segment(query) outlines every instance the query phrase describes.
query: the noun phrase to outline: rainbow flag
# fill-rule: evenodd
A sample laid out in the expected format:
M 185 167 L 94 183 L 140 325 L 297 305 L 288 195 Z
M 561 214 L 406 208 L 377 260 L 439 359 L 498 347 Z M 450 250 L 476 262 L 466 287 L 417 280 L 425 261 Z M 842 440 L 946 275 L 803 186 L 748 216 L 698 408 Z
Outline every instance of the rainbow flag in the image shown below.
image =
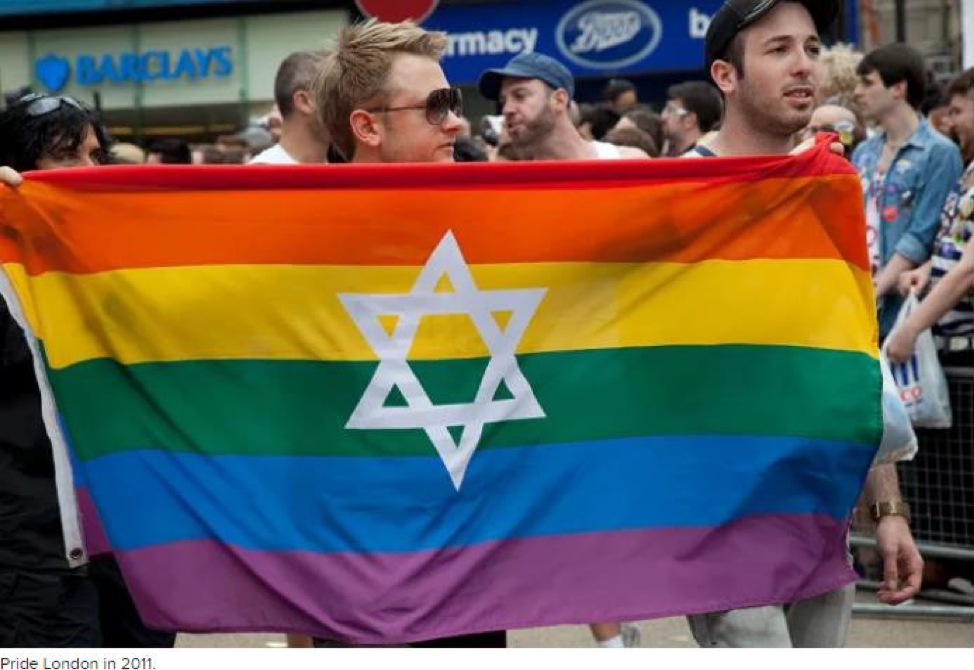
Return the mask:
M 57 448 L 72 451 L 76 477 L 101 521 L 147 625 L 184 631 L 296 631 L 361 643 L 399 642 L 485 630 L 648 618 L 776 603 L 818 594 L 852 581 L 843 543 L 848 519 L 882 431 L 877 335 L 858 180 L 849 164 L 821 149 L 796 157 L 597 163 L 277 168 L 109 167 L 32 174 L 20 188 L 0 191 L 0 249 L 6 297 L 33 337 Z

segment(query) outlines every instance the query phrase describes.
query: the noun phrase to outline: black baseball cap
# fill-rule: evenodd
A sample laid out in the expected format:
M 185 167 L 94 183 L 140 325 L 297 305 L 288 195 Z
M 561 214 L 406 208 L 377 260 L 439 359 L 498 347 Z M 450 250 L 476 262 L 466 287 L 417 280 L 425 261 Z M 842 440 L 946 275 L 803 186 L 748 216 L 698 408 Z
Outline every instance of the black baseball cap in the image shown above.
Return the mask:
M 735 36 L 750 25 L 756 22 L 784 1 L 799 1 L 810 13 L 819 33 L 825 32 L 832 24 L 837 17 L 840 7 L 840 0 L 727 0 L 712 19 L 705 37 L 707 65 L 708 71 L 713 62 L 721 58 Z
M 574 97 L 574 78 L 570 71 L 563 64 L 552 58 L 540 53 L 521 53 L 511 58 L 504 68 L 487 70 L 481 76 L 479 82 L 479 90 L 488 100 L 499 100 L 502 79 L 506 77 L 533 79 L 539 79 L 555 89 L 563 89 L 567 91 L 570 97 Z

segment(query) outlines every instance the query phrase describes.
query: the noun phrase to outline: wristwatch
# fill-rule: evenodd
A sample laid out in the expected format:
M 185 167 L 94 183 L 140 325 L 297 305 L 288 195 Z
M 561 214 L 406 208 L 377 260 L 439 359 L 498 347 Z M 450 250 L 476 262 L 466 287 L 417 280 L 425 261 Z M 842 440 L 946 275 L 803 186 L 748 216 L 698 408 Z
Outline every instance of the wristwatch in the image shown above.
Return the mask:
M 878 522 L 882 517 L 889 516 L 903 516 L 908 524 L 911 519 L 909 505 L 902 500 L 892 500 L 888 501 L 882 501 L 873 503 L 869 508 L 871 517 L 874 522 Z

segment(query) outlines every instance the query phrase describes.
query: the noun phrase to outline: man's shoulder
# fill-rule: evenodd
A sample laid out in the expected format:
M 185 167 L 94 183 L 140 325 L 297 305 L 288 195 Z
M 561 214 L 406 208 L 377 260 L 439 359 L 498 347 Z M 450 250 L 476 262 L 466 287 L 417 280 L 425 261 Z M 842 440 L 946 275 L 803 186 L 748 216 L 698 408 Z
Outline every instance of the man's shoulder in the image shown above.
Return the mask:
M 296 164 L 296 161 L 282 148 L 280 144 L 277 144 L 267 149 L 254 156 L 249 162 L 249 164 Z
M 960 152 L 955 142 L 949 138 L 943 135 L 939 132 L 930 128 L 929 137 L 927 141 L 927 145 L 930 151 L 938 153 L 945 153 L 956 154 L 960 158 Z

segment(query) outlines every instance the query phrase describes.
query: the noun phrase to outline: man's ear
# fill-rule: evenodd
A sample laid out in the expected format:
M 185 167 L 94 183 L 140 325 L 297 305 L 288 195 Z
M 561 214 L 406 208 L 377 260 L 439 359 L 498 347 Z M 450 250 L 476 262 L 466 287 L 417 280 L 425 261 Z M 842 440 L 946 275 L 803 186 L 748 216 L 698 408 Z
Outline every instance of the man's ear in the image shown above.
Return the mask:
M 726 95 L 735 91 L 737 86 L 738 77 L 736 69 L 730 62 L 718 59 L 713 62 L 710 71 L 711 77 L 714 82 L 720 91 Z
M 567 110 L 571 102 L 568 93 L 565 89 L 555 89 L 552 95 L 552 98 L 556 105 L 556 108 L 560 110 L 563 109 Z
M 907 99 L 908 91 L 908 83 L 904 80 L 893 85 L 889 87 L 890 91 L 896 99 L 905 100 Z
M 382 134 L 381 122 L 377 120 L 377 117 L 370 113 L 360 109 L 356 109 L 349 115 L 349 121 L 352 133 L 356 141 L 371 147 L 377 147 L 381 144 Z
M 311 95 L 307 90 L 299 89 L 293 93 L 292 98 L 293 108 L 303 114 L 309 116 L 313 116 L 315 113 L 315 104 Z

